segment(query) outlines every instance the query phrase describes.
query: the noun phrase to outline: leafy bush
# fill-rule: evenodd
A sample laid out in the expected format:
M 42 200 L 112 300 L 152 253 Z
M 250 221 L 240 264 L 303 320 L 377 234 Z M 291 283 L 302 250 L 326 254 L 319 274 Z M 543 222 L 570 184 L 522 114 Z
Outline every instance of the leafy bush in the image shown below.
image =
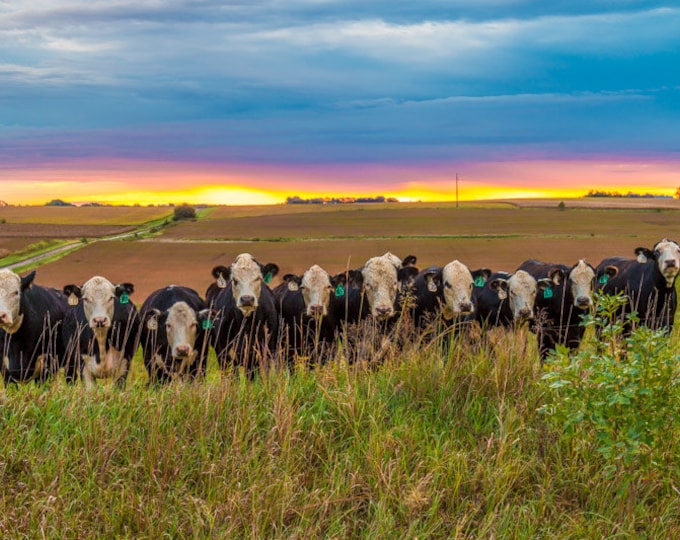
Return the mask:
M 642 481 L 648 475 L 673 470 L 676 456 L 672 446 L 680 424 L 680 362 L 665 331 L 641 327 L 629 337 L 623 338 L 625 321 L 616 319 L 615 315 L 618 308 L 627 301 L 623 294 L 616 296 L 599 296 L 597 314 L 585 317 L 584 325 L 595 330 L 600 340 L 597 345 L 583 350 L 576 356 L 570 357 L 566 349 L 560 349 L 548 364 L 549 372 L 542 377 L 546 401 L 539 411 L 572 442 L 579 452 L 586 455 L 593 446 L 605 461 L 604 473 L 609 477 L 616 475 L 623 481 L 629 499 L 634 498 L 636 481 Z M 634 313 L 626 317 L 634 322 L 638 315 Z
M 185 203 L 179 206 L 175 207 L 174 211 L 173 220 L 176 221 L 190 219 L 195 220 L 197 216 L 195 208 Z

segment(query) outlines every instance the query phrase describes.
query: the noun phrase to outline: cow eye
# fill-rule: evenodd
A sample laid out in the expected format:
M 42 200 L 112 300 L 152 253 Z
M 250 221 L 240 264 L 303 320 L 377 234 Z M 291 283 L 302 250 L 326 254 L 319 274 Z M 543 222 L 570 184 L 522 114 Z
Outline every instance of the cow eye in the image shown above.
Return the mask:
M 450 283 L 451 282 L 446 281 L 444 284 L 445 287 L 449 289 L 453 288 L 452 287 Z
M 233 278 L 232 277 L 232 282 L 234 286 L 238 286 L 238 280 L 237 280 Z
M 19 291 L 17 290 L 15 291 L 14 292 L 14 296 L 19 296 Z

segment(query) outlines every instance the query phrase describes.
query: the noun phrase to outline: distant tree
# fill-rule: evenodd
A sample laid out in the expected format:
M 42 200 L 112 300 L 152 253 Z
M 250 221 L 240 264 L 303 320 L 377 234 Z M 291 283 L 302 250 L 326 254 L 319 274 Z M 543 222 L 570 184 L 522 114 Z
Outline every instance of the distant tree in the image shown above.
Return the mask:
M 54 199 L 45 204 L 45 206 L 51 206 L 66 207 L 75 206 L 71 203 L 69 203 L 64 201 L 60 199 Z
M 566 209 L 566 206 L 564 202 L 562 201 L 557 205 L 558 210 L 563 211 Z
M 196 211 L 194 207 L 184 203 L 174 208 L 174 212 L 173 219 L 175 221 L 191 219 L 194 220 L 196 219 Z
M 676 190 L 675 195 L 674 193 L 674 198 L 679 199 L 680 199 L 680 188 L 679 186 Z

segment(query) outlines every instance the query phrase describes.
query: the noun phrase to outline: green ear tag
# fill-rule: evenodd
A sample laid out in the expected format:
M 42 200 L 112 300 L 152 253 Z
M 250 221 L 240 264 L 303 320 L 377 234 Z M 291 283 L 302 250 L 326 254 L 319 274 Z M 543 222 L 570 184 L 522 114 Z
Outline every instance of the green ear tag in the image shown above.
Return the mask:
M 271 282 L 272 278 L 273 277 L 271 272 L 268 272 L 264 277 L 264 281 L 267 285 L 268 284 Z
M 130 299 L 129 300 L 129 295 L 126 293 L 122 293 L 119 298 L 120 305 L 121 304 L 128 304 Z
M 598 282 L 601 284 L 606 284 L 609 280 L 609 275 L 605 273 L 606 274 L 602 274 L 598 279 Z
M 202 321 L 202 329 L 204 330 L 208 330 L 213 328 L 213 321 L 208 319 L 206 319 Z
M 552 298 L 553 296 L 553 292 L 552 288 L 545 288 L 543 292 L 543 297 L 546 299 Z
M 477 287 L 483 287 L 485 284 L 485 280 L 483 276 L 477 276 L 474 281 L 474 286 Z
M 341 297 L 345 295 L 345 289 L 342 283 L 340 283 L 336 286 L 335 291 L 335 296 L 337 297 Z

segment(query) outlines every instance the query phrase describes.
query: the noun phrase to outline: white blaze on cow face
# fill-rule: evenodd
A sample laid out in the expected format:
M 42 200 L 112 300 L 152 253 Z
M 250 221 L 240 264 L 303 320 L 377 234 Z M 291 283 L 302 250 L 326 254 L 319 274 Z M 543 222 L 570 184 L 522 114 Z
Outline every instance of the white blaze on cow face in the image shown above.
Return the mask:
M 261 267 L 250 254 L 245 253 L 237 256 L 231 267 L 230 277 L 232 284 L 232 294 L 238 308 L 246 317 L 250 315 L 258 308 L 258 300 L 260 296 L 263 279 Z
M 21 318 L 19 314 L 20 308 L 21 284 L 21 278 L 10 270 L 4 269 L 0 271 L 0 328 L 8 333 L 12 333 L 17 330 L 21 323 Z
M 672 287 L 675 279 L 680 269 L 680 246 L 675 242 L 667 239 L 663 239 L 654 246 L 654 253 L 659 270 L 666 280 L 667 287 Z
M 305 304 L 306 315 L 311 317 L 318 316 L 327 316 L 332 288 L 329 274 L 318 265 L 312 265 L 303 275 L 300 288 Z
M 106 278 L 99 276 L 95 276 L 88 280 L 81 289 L 84 313 L 89 325 L 93 330 L 99 339 L 99 333 L 106 334 L 111 325 L 114 314 L 116 293 L 115 286 Z
M 184 301 L 174 303 L 167 311 L 166 324 L 166 330 L 167 340 L 173 357 L 178 358 L 186 358 L 195 353 L 194 348 L 197 335 L 197 319 L 195 311 Z
M 582 258 L 570 272 L 568 278 L 568 282 L 574 301 L 574 306 L 580 309 L 587 309 L 593 305 L 592 295 L 594 287 L 595 273 L 592 267 L 585 262 Z
M 518 323 L 524 323 L 534 318 L 534 308 L 537 291 L 537 281 L 529 274 L 522 270 L 518 270 L 507 280 L 508 288 L 508 298 L 509 306 L 513 314 L 513 320 Z
M 443 313 L 445 318 L 450 319 L 465 314 L 473 313 L 474 309 L 471 296 L 474 285 L 474 281 L 472 275 L 467 266 L 455 259 L 442 268 L 442 280 L 444 299 L 444 308 Z
M 362 276 L 366 298 L 372 316 L 382 319 L 388 318 L 394 315 L 394 306 L 399 286 L 398 277 L 398 271 L 401 267 L 401 262 L 399 258 L 389 252 L 382 256 L 369 259 L 362 270 Z

